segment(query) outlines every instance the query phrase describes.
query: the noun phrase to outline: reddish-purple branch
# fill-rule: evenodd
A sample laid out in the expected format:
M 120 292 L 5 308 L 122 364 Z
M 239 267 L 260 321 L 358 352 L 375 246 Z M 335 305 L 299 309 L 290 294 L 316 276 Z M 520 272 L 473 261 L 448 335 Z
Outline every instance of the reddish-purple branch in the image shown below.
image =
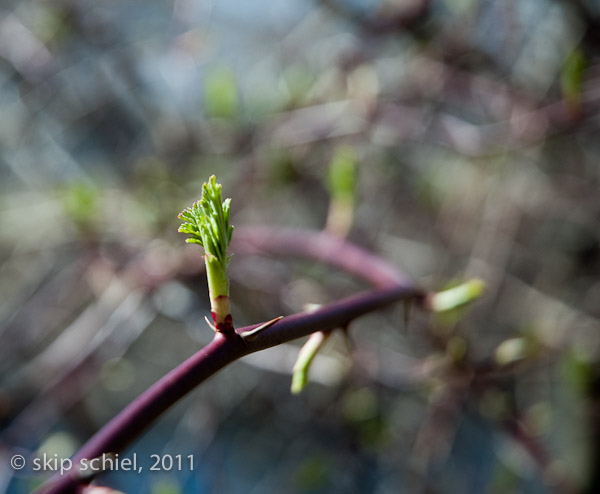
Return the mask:
M 292 256 L 317 260 L 339 268 L 366 281 L 370 284 L 377 287 L 385 287 L 401 285 L 408 286 L 413 286 L 413 282 L 393 265 L 385 260 L 339 237 L 323 232 L 314 232 L 302 230 L 264 227 L 253 227 L 236 229 L 231 246 L 233 252 L 247 255 L 258 254 L 266 254 L 282 256 Z
M 96 458 L 103 454 L 120 452 L 144 432 L 155 419 L 195 387 L 230 363 L 245 355 L 278 345 L 313 333 L 345 326 L 357 317 L 382 308 L 401 300 L 422 297 L 423 293 L 383 261 L 335 237 L 320 233 L 290 231 L 276 234 L 272 231 L 261 230 L 254 232 L 246 231 L 241 235 L 236 232 L 239 242 L 241 236 L 249 252 L 253 248 L 272 253 L 282 249 L 285 253 L 320 259 L 343 268 L 373 283 L 377 289 L 337 301 L 314 312 L 298 314 L 286 317 L 259 333 L 251 340 L 246 340 L 238 335 L 259 326 L 254 325 L 240 329 L 228 335 L 216 333 L 213 341 L 158 381 L 130 404 L 89 440 L 73 458 L 73 464 L 84 458 Z M 76 493 L 81 485 L 90 480 L 81 478 L 75 469 L 66 475 L 53 477 L 39 492 L 46 494 L 63 494 Z M 260 240 L 270 238 L 270 249 Z M 313 248 L 312 239 L 319 248 Z M 358 264 L 362 257 L 363 264 Z

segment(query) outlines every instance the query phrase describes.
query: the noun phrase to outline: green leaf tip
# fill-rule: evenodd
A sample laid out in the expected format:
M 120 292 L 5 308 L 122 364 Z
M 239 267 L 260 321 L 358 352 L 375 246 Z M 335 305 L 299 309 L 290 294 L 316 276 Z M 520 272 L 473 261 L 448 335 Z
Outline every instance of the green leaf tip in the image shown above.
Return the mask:
M 457 286 L 431 295 L 428 302 L 429 308 L 435 312 L 444 312 L 454 309 L 471 302 L 482 296 L 485 286 L 484 282 L 479 279 L 471 279 Z
M 230 223 L 230 208 L 231 198 L 222 202 L 221 195 L 222 186 L 216 182 L 216 178 L 213 174 L 203 185 L 201 199 L 181 212 L 178 216 L 183 222 L 177 231 L 190 235 L 186 242 L 200 244 L 204 249 L 207 256 L 214 256 L 225 270 L 229 260 L 227 252 L 233 233 L 233 227 Z

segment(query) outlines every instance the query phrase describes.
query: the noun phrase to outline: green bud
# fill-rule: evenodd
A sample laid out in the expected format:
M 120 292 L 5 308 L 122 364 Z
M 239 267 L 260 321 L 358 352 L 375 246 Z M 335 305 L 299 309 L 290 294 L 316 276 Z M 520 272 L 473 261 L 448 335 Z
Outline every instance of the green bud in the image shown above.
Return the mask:
M 430 309 L 436 312 L 442 312 L 451 310 L 471 302 L 480 297 L 483 293 L 485 286 L 483 281 L 478 279 L 472 279 L 462 284 L 447 290 L 442 291 L 431 295 L 428 302 Z
M 222 202 L 221 193 L 222 185 L 216 183 L 216 178 L 213 174 L 203 186 L 201 199 L 180 213 L 178 217 L 184 221 L 179 228 L 179 232 L 190 235 L 186 242 L 199 244 L 204 248 L 212 315 L 217 331 L 232 329 L 229 299 L 229 285 L 227 268 L 230 258 L 227 253 L 233 232 L 233 227 L 230 223 L 230 198 Z

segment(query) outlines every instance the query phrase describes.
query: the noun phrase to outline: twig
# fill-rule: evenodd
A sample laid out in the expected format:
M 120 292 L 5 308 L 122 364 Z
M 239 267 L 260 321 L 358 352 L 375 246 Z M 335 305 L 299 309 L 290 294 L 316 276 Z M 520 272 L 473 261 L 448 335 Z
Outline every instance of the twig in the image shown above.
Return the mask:
M 342 2 L 335 0 L 320 0 L 320 4 L 327 8 L 334 13 L 352 22 L 363 31 L 373 36 L 379 36 L 390 33 L 398 32 L 412 27 L 427 16 L 430 8 L 431 0 L 423 0 L 408 8 L 402 8 L 396 11 L 367 15 L 363 12 L 359 11 L 347 6 L 346 2 Z
M 400 300 L 424 297 L 424 293 L 383 261 L 357 247 L 330 235 L 293 231 L 277 235 L 271 230 L 246 231 L 245 239 L 257 249 L 261 244 L 266 250 L 266 244 L 260 240 L 266 232 L 271 253 L 280 248 L 287 248 L 286 253 L 316 258 L 337 265 L 377 285 L 377 289 L 340 300 L 310 313 L 303 313 L 286 317 L 257 333 L 254 339 L 243 339 L 240 335 L 254 330 L 262 324 L 240 328 L 234 333 L 216 333 L 212 342 L 162 378 L 131 403 L 87 442 L 73 458 L 74 466 L 83 458 L 96 458 L 103 454 L 120 452 L 138 437 L 168 408 L 205 380 L 240 357 L 308 335 L 316 331 L 325 331 L 346 326 L 350 321 L 370 312 L 383 308 Z M 83 478 L 74 467 L 70 472 L 63 476 L 54 475 L 38 492 L 45 494 L 74 494 L 82 484 L 89 482 L 90 478 Z M 317 245 L 309 243 L 311 238 Z
M 248 255 L 257 254 L 266 254 L 314 259 L 342 269 L 376 287 L 386 287 L 402 285 L 407 286 L 413 286 L 412 281 L 392 264 L 366 250 L 328 233 L 301 230 L 264 227 L 254 227 L 250 228 L 238 228 L 232 242 L 232 252 Z
M 529 432 L 527 428 L 518 418 L 514 418 L 503 423 L 506 432 L 521 445 L 534 461 L 541 474 L 542 478 L 551 490 L 557 494 L 575 494 L 578 490 L 567 477 L 561 468 L 557 468 L 551 453 L 543 442 Z

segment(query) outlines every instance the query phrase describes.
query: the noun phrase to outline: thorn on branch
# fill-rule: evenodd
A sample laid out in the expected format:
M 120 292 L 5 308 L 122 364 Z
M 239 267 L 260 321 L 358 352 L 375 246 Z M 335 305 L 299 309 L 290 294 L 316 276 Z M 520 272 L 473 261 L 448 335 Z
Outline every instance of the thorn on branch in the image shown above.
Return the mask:
M 240 333 L 240 335 L 243 339 L 247 341 L 251 341 L 255 339 L 260 332 L 270 327 L 283 318 L 283 316 L 279 316 L 266 322 L 259 326 L 251 330 Z

